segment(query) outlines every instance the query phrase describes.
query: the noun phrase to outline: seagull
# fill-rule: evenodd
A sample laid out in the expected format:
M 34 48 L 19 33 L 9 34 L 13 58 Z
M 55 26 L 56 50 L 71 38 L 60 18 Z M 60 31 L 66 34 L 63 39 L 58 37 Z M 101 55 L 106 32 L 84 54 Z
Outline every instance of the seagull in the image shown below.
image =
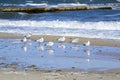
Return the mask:
M 45 45 L 49 46 L 53 46 L 54 44 L 54 42 L 49 42 Z
M 65 36 L 61 37 L 57 40 L 62 43 L 57 47 L 65 49 L 66 47 L 62 42 L 66 41 L 65 40 L 65 37 L 63 37 Z
M 28 38 L 29 39 L 32 35 L 32 33 L 30 32 L 25 35 L 27 39 Z
M 24 43 L 28 42 L 27 41 L 27 37 L 25 35 L 24 37 L 21 41 Z
M 75 44 L 74 46 L 73 44 L 72 49 L 77 50 L 79 49 L 77 45 L 76 44 L 77 43 L 79 42 L 79 38 L 76 38 L 71 41 L 71 43 Z
M 65 37 L 63 37 L 65 36 L 61 37 L 57 40 L 60 42 L 64 42 L 65 41 Z
M 71 41 L 73 43 L 78 43 L 79 42 L 79 38 L 76 38 Z
M 29 41 L 32 41 L 30 40 L 29 40 L 32 34 L 31 33 L 30 31 L 29 33 L 24 36 L 24 38 L 20 41 L 24 43 L 25 43 Z
M 90 41 L 88 41 L 83 44 L 85 46 L 90 46 Z
M 61 44 L 57 47 L 65 49 L 67 47 L 63 44 Z
M 43 37 L 37 40 L 36 41 L 40 43 L 44 42 L 44 38 Z

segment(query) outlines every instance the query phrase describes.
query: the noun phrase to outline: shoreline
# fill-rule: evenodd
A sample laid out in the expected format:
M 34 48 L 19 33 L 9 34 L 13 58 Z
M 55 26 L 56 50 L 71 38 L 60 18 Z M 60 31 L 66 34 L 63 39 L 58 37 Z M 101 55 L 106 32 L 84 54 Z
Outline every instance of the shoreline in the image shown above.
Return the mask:
M 72 43 L 71 42 L 72 40 L 76 38 L 79 38 L 79 41 L 74 44 L 82 44 L 88 41 L 88 39 L 91 43 L 91 45 L 100 46 L 109 46 L 113 47 L 111 46 L 116 47 L 120 47 L 120 41 L 118 40 L 107 39 L 93 38 L 78 37 L 70 36 L 65 36 L 66 40 L 64 42 Z M 45 42 L 53 41 L 54 42 L 58 42 L 58 38 L 62 37 L 63 36 L 59 36 L 55 35 L 57 36 L 53 35 L 33 35 L 29 38 L 32 40 L 36 40 L 42 37 L 44 38 Z M 14 39 L 22 39 L 25 35 L 26 34 L 22 34 L 8 33 L 0 32 L 0 36 L 1 40 L 2 38 L 7 39 L 11 39 L 9 38 Z

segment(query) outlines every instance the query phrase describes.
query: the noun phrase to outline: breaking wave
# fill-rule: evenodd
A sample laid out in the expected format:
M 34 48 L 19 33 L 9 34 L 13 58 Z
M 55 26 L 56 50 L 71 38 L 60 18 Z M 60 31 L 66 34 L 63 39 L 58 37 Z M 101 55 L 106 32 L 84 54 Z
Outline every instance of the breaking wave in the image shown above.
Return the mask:
M 108 21 L 104 22 L 106 21 L 94 22 L 87 22 L 73 21 L 58 21 L 60 20 L 54 21 L 37 21 L 33 20 L 35 21 L 29 20 L 20 20 L 16 21 L 12 20 L 14 21 L 6 20 L 0 20 L 0 26 L 4 27 L 8 26 L 15 27 L 36 27 L 40 28 L 41 27 L 56 28 L 68 28 L 75 29 L 73 28 L 82 29 L 88 29 L 103 30 L 120 30 L 120 22 L 115 21 L 111 21 L 107 22 Z

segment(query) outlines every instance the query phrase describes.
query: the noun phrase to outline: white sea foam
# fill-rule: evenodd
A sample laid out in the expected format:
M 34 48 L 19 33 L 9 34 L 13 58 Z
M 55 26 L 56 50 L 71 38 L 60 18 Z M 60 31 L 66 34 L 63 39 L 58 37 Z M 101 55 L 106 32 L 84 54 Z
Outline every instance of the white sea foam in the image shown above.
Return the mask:
M 26 1 L 26 3 L 24 4 L 12 4 L 4 3 L 0 3 L 0 6 L 12 6 L 25 7 L 29 7 L 27 6 L 32 7 L 66 7 L 79 6 L 111 6 L 112 8 L 112 9 L 116 10 L 120 10 L 120 3 L 114 3 L 100 4 L 88 4 L 74 3 L 67 3 L 53 4 L 55 5 L 51 4 L 53 5 L 46 3 L 48 2 L 42 3 L 34 3 L 31 1 Z
M 120 2 L 120 0 L 115 0 L 119 2 Z
M 74 3 L 63 3 L 55 5 L 51 5 L 46 3 L 27 3 L 24 5 L 28 6 L 41 7 L 65 7 L 78 6 L 87 6 L 87 4 Z
M 87 22 L 73 21 L 57 21 L 59 20 L 55 21 L 39 21 L 25 20 L 17 20 L 19 21 L 12 20 L 14 21 L 6 20 L 0 20 L 0 27 L 4 27 L 8 26 L 15 27 L 38 27 L 38 28 L 42 27 L 55 28 L 62 28 L 77 29 L 87 29 L 102 30 L 120 30 L 120 24 L 119 20 L 118 22 L 116 21 L 102 22 L 104 21 L 96 22 Z
M 4 3 L 0 3 L 0 6 L 21 6 L 25 7 L 25 6 L 38 7 L 58 7 L 62 6 L 66 7 L 75 6 L 87 6 L 87 4 L 73 3 L 66 3 L 56 4 L 52 5 L 54 4 L 50 5 L 52 4 L 42 3 L 37 3 L 29 2 L 29 1 L 24 4 L 12 4 Z
M 25 7 L 27 5 L 23 4 L 13 4 L 3 3 L 5 4 L 1 3 L 0 6 L 7 6 L 5 7 L 10 6 L 16 6 Z
M 120 16 L 120 13 L 117 13 L 117 14 L 105 15 L 106 16 L 111 17 L 115 17 Z
M 26 3 L 33 3 L 33 1 L 29 0 L 27 0 Z
M 12 21 L 8 20 L 0 20 L 0 32 L 4 32 L 17 33 L 25 33 L 32 32 L 33 34 L 37 34 L 54 35 L 59 35 L 63 36 L 61 35 L 68 36 L 78 36 L 82 37 L 97 38 L 114 39 L 120 39 L 120 22 L 115 21 L 107 22 L 102 22 L 104 21 L 98 22 L 88 22 L 72 21 L 58 21 L 60 20 L 54 21 L 39 21 L 23 20 L 17 20 L 19 21 L 11 20 Z
M 65 7 L 70 6 L 87 6 L 87 4 L 74 3 L 61 3 L 63 4 L 58 4 L 58 6 L 67 6 Z
M 28 6 L 32 6 L 41 7 L 47 7 L 49 5 L 46 3 L 27 3 L 24 5 Z

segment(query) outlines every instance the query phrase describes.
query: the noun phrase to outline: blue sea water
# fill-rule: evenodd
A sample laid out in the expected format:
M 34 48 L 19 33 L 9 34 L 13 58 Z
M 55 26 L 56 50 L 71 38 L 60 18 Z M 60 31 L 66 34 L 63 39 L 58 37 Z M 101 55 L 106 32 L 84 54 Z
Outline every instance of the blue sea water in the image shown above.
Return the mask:
M 50 13 L 48 12 L 46 13 L 30 14 L 18 12 L 0 12 L 0 32 L 20 33 L 26 33 L 31 32 L 34 34 L 38 34 L 57 35 L 76 36 L 82 37 L 97 38 L 116 39 L 120 39 L 120 2 L 116 0 L 16 0 L 0 0 L 0 7 L 50 7 L 69 6 L 92 6 L 110 6 L 114 9 L 110 10 L 90 10 L 72 11 L 65 11 L 59 12 L 61 11 Z

